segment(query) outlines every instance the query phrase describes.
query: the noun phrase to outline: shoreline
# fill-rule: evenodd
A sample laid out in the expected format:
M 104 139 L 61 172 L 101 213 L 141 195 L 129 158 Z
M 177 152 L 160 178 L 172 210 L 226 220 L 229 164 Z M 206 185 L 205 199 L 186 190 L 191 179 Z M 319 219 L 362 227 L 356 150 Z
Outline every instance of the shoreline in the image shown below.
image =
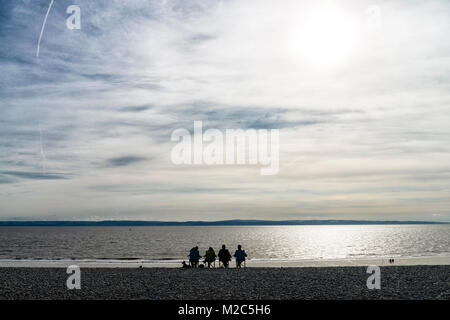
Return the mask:
M 291 268 L 314 267 L 320 268 L 323 267 L 340 267 L 363 266 L 373 265 L 382 266 L 409 266 L 432 265 L 437 266 L 450 265 L 450 256 L 426 256 L 422 257 L 394 257 L 395 263 L 389 263 L 389 257 L 350 259 L 331 259 L 315 260 L 311 259 L 297 260 L 274 260 L 250 259 L 245 262 L 248 268 Z M 117 260 L 111 259 L 105 260 L 91 259 L 79 260 L 73 259 L 49 260 L 30 260 L 0 259 L 0 268 L 62 268 L 71 265 L 76 265 L 83 268 L 138 268 L 141 266 L 144 268 L 180 268 L 182 260 Z M 230 267 L 234 268 L 236 262 L 230 261 Z M 216 267 L 218 267 L 218 261 L 216 261 Z

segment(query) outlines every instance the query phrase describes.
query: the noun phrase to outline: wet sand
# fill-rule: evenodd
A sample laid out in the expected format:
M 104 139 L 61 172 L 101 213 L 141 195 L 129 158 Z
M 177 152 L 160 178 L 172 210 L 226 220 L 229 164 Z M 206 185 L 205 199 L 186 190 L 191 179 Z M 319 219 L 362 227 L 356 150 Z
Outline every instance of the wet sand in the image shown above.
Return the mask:
M 391 266 L 381 267 L 381 290 L 368 290 L 366 283 L 369 276 L 366 267 L 259 268 L 231 269 L 217 269 L 133 268 L 81 268 L 81 290 L 67 290 L 66 281 L 69 276 L 64 268 L 0 268 L 0 299 L 154 299 L 158 300 L 227 299 L 382 299 L 443 299 L 450 300 L 450 265 L 435 266 Z
M 363 266 L 375 265 L 380 266 L 402 266 L 425 265 L 450 265 L 450 256 L 425 256 L 421 257 L 395 257 L 395 264 L 390 263 L 388 258 L 369 258 L 347 259 L 320 259 L 282 260 L 278 259 L 272 260 L 254 259 L 250 259 L 246 261 L 247 266 L 252 268 L 256 267 L 261 268 L 279 268 L 296 267 L 300 268 L 309 267 L 340 267 Z M 15 259 L 0 259 L 0 268 L 4 267 L 19 268 L 23 267 L 40 268 L 66 268 L 70 265 L 77 265 L 83 268 L 136 268 L 143 266 L 146 268 L 179 268 L 181 264 L 181 260 L 142 260 L 138 259 L 130 260 L 116 260 L 112 259 L 92 260 L 77 260 L 73 259 L 59 260 L 55 260 L 35 259 L 31 260 Z M 230 266 L 234 268 L 235 262 L 231 261 Z M 216 264 L 218 267 L 218 260 Z

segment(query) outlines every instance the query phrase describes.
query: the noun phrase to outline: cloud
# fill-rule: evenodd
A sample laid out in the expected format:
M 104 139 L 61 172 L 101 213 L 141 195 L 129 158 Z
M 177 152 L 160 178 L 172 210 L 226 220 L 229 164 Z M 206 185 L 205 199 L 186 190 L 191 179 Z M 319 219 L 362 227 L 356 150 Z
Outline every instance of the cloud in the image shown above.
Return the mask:
M 65 176 L 57 174 L 49 174 L 32 172 L 16 171 L 2 171 L 0 173 L 6 175 L 24 179 L 46 180 L 50 180 L 67 179 Z
M 141 112 L 149 110 L 152 107 L 148 106 L 126 106 L 128 107 L 123 107 L 118 111 L 123 112 Z
M 107 161 L 108 165 L 114 167 L 118 167 L 127 166 L 143 161 L 148 159 L 144 157 L 132 156 L 122 156 L 124 157 L 120 157 L 109 159 Z

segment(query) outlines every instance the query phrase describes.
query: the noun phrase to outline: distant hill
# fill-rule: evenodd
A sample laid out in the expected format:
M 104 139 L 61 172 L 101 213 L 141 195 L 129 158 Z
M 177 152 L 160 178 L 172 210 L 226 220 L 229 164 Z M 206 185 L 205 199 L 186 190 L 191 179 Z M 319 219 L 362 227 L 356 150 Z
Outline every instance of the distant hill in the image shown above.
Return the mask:
M 212 221 L 186 221 L 182 222 L 170 221 L 143 221 L 121 220 L 107 220 L 103 221 L 0 221 L 0 226 L 278 226 L 301 225 L 406 225 L 429 224 L 450 224 L 450 222 L 413 221 L 382 221 L 360 220 L 285 220 L 281 221 L 273 220 L 234 220 Z

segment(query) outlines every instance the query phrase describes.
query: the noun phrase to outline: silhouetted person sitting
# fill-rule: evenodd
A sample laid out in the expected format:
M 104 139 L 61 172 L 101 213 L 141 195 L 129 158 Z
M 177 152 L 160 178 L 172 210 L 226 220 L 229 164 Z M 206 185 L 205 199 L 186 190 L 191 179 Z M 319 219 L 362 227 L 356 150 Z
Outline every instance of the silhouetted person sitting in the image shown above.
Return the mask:
M 205 261 L 207 264 L 209 269 L 211 267 L 211 263 L 215 262 L 216 256 L 215 252 L 212 247 L 208 247 L 210 248 L 205 252 Z
M 238 250 L 236 250 L 234 256 L 236 259 L 236 266 L 237 268 L 241 268 L 242 261 L 243 262 L 244 262 L 247 255 L 245 252 L 245 250 L 242 250 L 242 246 L 240 245 L 238 245 Z
M 190 250 L 190 251 L 189 255 L 188 255 L 190 263 L 193 268 L 197 268 L 200 258 L 200 254 L 198 250 L 198 246 L 195 247 Z
M 220 250 L 218 254 L 219 260 L 223 265 L 226 268 L 228 268 L 229 262 L 229 260 L 230 262 L 232 257 L 228 249 L 227 250 L 225 245 L 222 245 L 222 249 Z
M 191 266 L 185 263 L 187 262 L 183 261 L 182 264 L 182 268 L 191 268 Z

